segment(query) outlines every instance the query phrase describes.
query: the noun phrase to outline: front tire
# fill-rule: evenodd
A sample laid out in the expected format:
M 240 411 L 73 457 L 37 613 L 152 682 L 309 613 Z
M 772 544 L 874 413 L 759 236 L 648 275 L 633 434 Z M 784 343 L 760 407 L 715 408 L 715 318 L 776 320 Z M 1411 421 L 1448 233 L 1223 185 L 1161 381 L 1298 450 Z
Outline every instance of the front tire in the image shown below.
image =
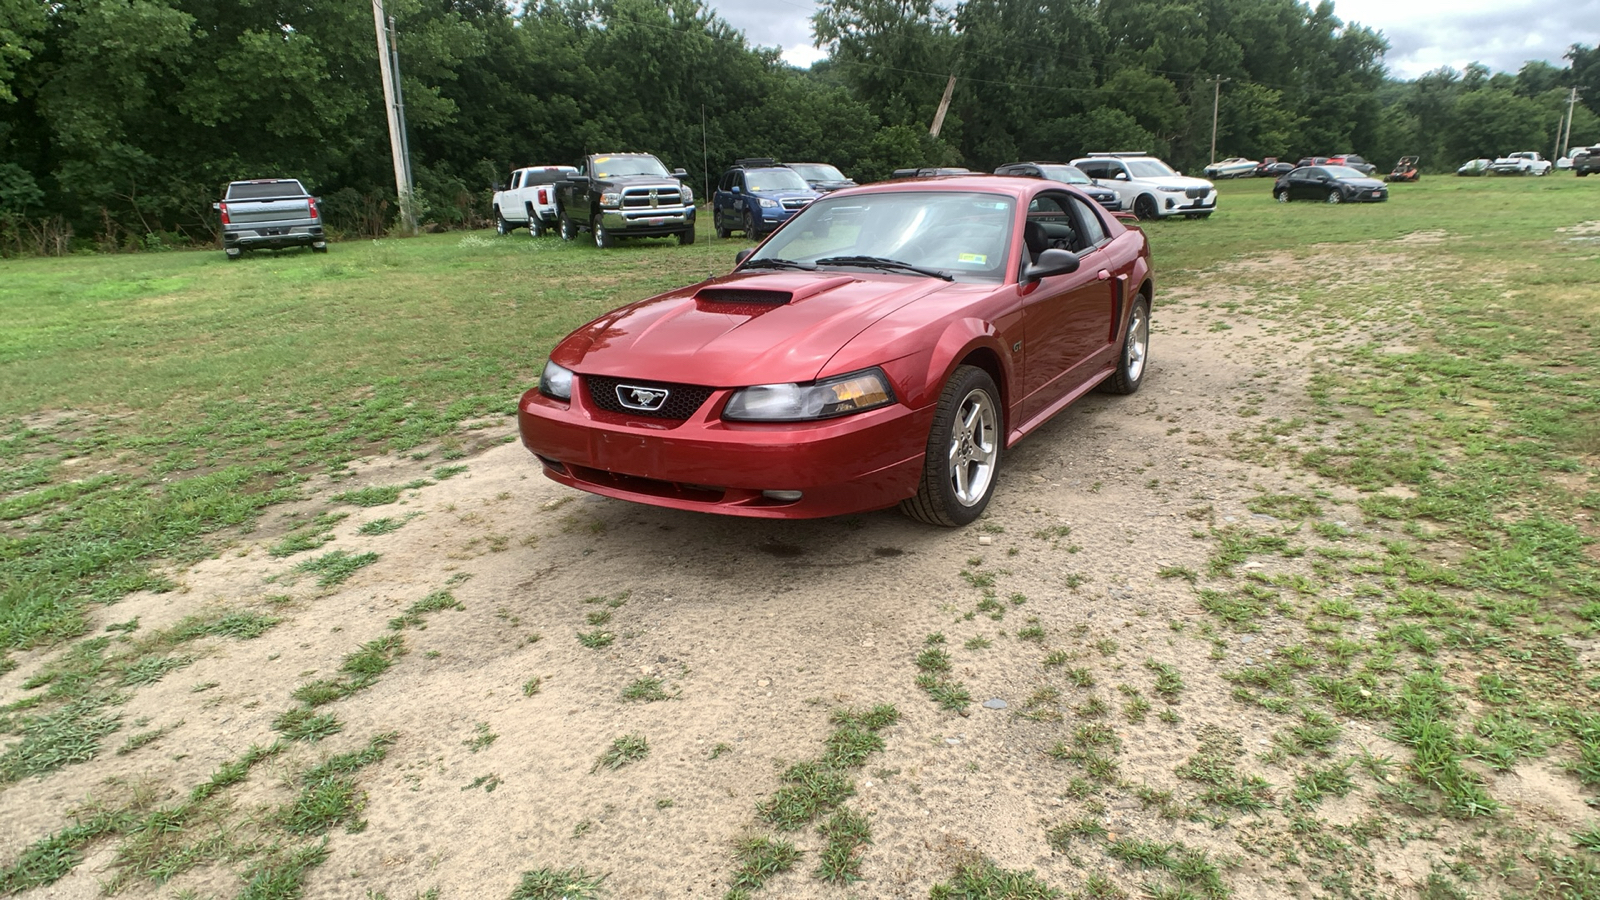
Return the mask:
M 690 226 L 678 234 L 678 241 L 680 246 L 687 246 L 695 244 L 696 235 L 694 225 Z
M 761 240 L 761 235 L 755 223 L 753 214 L 748 210 L 746 210 L 743 217 L 743 229 L 748 240 L 757 241 Z
M 1004 424 L 999 392 L 988 373 L 976 367 L 963 365 L 956 369 L 942 391 L 925 450 L 924 470 L 916 495 L 902 502 L 900 510 L 910 517 L 929 524 L 950 527 L 964 526 L 980 517 L 994 493 L 1002 455 Z
M 570 242 L 576 239 L 577 233 L 576 227 L 567 214 L 564 211 L 559 214 L 559 235 L 562 240 Z
M 1142 294 L 1137 297 L 1130 315 L 1127 331 L 1116 369 L 1111 377 L 1102 382 L 1099 387 L 1105 393 L 1125 395 L 1134 394 L 1140 387 L 1148 364 L 1150 308 L 1149 300 Z
M 1341 192 L 1337 190 L 1330 190 L 1326 198 L 1325 202 L 1331 205 L 1339 204 L 1343 202 L 1343 198 Z
M 592 220 L 591 229 L 595 246 L 600 249 L 608 249 L 615 246 L 614 238 L 604 226 L 602 216 L 597 214 Z
M 1142 195 L 1136 199 L 1133 210 L 1137 219 L 1147 221 L 1159 218 L 1159 212 L 1154 198 L 1149 195 Z

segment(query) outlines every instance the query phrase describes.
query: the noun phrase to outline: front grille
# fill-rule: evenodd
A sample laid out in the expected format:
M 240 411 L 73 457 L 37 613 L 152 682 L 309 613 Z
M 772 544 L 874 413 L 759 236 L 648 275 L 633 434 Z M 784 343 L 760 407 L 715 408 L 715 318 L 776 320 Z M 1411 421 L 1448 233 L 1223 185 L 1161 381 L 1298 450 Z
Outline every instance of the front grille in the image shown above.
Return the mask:
M 683 421 L 701 407 L 715 390 L 702 386 L 646 381 L 599 376 L 582 376 L 583 383 L 588 387 L 590 400 L 597 407 L 610 413 Z M 641 410 L 628 408 L 622 404 L 617 395 L 617 387 L 621 384 L 667 390 L 669 394 L 660 408 L 655 410 Z
M 670 207 L 677 207 L 682 205 L 680 190 L 670 187 L 658 188 L 634 188 L 626 189 L 623 194 L 623 207 L 631 209 Z M 656 201 L 652 205 L 652 197 Z
M 789 210 L 797 210 L 805 207 L 810 201 L 804 198 L 787 198 L 781 200 L 782 208 Z

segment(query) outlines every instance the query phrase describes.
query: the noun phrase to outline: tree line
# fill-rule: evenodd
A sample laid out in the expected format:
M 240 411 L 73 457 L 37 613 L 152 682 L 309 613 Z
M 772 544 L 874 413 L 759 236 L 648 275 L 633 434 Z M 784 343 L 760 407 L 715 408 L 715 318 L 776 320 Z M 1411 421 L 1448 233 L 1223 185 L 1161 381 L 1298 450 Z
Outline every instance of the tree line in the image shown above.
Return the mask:
M 481 222 L 491 187 L 517 165 L 573 162 L 586 151 L 641 150 L 688 170 L 701 191 L 731 159 L 748 155 L 833 163 L 863 182 L 907 165 L 964 165 L 980 171 L 1021 159 L 1066 159 L 1091 150 L 1146 149 L 1187 170 L 1210 160 L 1215 116 L 1216 156 L 1287 157 L 1354 150 L 1382 164 L 1402 154 L 1419 154 L 1432 171 L 1517 149 L 1552 150 L 1571 87 L 1585 88 L 1571 131 L 1574 145 L 1600 141 L 1600 51 L 1574 44 L 1563 68 L 1532 61 L 1515 74 L 1442 69 L 1407 82 L 1385 76 L 1381 35 L 1340 21 L 1327 1 L 1315 7 L 1286 0 L 826 0 L 813 18 L 815 40 L 829 55 L 806 71 L 784 64 L 773 48 L 757 47 L 700 0 L 387 0 L 394 18 L 419 206 L 424 220 L 447 227 Z M 365 0 L 76 0 L 70 3 L 0 0 L 0 253 L 143 249 L 216 241 L 219 227 L 210 206 L 227 180 L 295 176 L 321 196 L 328 225 L 347 234 L 383 234 L 397 219 L 371 4 Z M 953 76 L 948 110 L 937 138 L 928 129 Z

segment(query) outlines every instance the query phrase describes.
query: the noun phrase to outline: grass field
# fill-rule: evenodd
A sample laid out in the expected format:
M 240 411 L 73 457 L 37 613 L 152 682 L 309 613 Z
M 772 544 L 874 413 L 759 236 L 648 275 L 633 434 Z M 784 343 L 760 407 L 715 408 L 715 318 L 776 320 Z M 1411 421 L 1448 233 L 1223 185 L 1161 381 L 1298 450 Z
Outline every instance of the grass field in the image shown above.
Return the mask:
M 1379 721 L 1412 755 L 1408 760 L 1346 760 L 1306 773 L 1279 802 L 1312 834 L 1316 802 L 1344 790 L 1353 766 L 1364 769 L 1420 833 L 1433 821 L 1494 821 L 1500 805 L 1473 767 L 1498 771 L 1552 750 L 1593 799 L 1600 777 L 1600 681 L 1573 646 L 1592 647 L 1600 622 L 1600 572 L 1593 549 L 1600 503 L 1600 182 L 1554 176 L 1537 179 L 1427 178 L 1370 207 L 1273 203 L 1265 179 L 1222 183 L 1222 210 L 1206 222 L 1151 222 L 1159 309 L 1164 289 L 1215 287 L 1216 330 L 1247 320 L 1319 346 L 1301 419 L 1259 420 L 1227 438 L 1234 458 L 1299 471 L 1360 493 L 1360 511 L 1407 536 L 1374 546 L 1314 518 L 1327 496 L 1263 494 L 1256 512 L 1293 524 L 1273 533 L 1196 522 L 1212 549 L 1209 571 L 1163 570 L 1160 576 L 1191 580 L 1219 632 L 1248 632 L 1273 608 L 1302 622 L 1310 637 L 1293 655 L 1233 672 L 1235 699 L 1295 719 L 1273 752 L 1302 757 L 1338 736 L 1330 715 Z M 220 252 L 7 261 L 0 272 L 0 673 L 15 652 L 81 637 L 86 606 L 161 585 L 151 565 L 209 555 L 208 537 L 248 523 L 314 473 L 335 472 L 368 453 L 412 453 L 445 464 L 482 444 L 476 424 L 508 415 L 558 337 L 605 309 L 727 269 L 743 241 L 715 241 L 704 227 L 696 246 L 649 240 L 610 250 L 485 232 L 334 245 L 326 256 L 300 252 L 227 263 Z M 1441 873 L 1424 897 L 1469 897 L 1460 884 L 1497 876 L 1514 896 L 1600 897 L 1600 825 L 1572 846 L 1504 821 L 1484 828 L 1482 859 Z M 1290 585 L 1233 571 L 1249 554 L 1303 554 L 1314 537 L 1313 579 Z M 1216 804 L 1242 810 L 1257 801 L 1230 771 L 1195 769 Z M 1177 874 L 1189 857 L 1167 848 L 1113 844 L 1113 856 Z M 1086 731 L 1059 755 L 1092 771 L 1114 741 Z M 0 710 L 0 731 L 29 735 L 44 727 L 32 704 Z M 388 666 L 381 646 L 349 678 L 328 690 L 359 690 Z M 0 757 L 0 784 L 32 774 L 24 740 Z M 925 668 L 930 696 L 957 697 L 932 648 Z M 1341 628 L 1367 615 L 1384 627 L 1374 640 L 1350 640 Z M 1516 879 L 1495 868 L 1506 852 L 1532 862 Z M 1339 582 L 1378 611 L 1318 592 Z M 51 700 L 75 700 L 64 675 L 51 686 Z M 1173 697 L 1183 688 L 1175 672 L 1158 672 Z M 1321 884 L 1330 896 L 1358 896 L 1335 880 Z M 218 634 L 254 624 L 195 623 Z M 92 648 L 62 663 L 63 673 L 95 656 Z M 1462 716 L 1460 698 L 1471 698 L 1477 717 Z
M 656 239 L 601 253 L 585 243 L 479 233 L 338 244 L 327 256 L 295 251 L 229 264 L 218 251 L 7 261 L 0 284 L 0 384 L 0 521 L 9 522 L 0 551 L 0 650 L 68 636 L 80 629 L 76 605 L 151 584 L 143 564 L 153 557 L 196 552 L 196 539 L 217 527 L 239 524 L 289 489 L 303 473 L 338 467 L 358 455 L 462 440 L 461 422 L 512 413 L 517 394 L 537 376 L 545 352 L 562 334 L 605 309 L 727 269 L 742 242 L 703 238 L 691 248 Z M 1180 285 L 1217 264 L 1247 254 L 1300 253 L 1315 245 L 1391 239 L 1442 228 L 1473 263 L 1462 279 L 1515 276 L 1514 295 L 1498 301 L 1514 330 L 1576 353 L 1591 344 L 1599 271 L 1587 236 L 1552 242 L 1553 229 L 1585 220 L 1595 201 L 1589 183 L 1557 176 L 1541 179 L 1433 179 L 1398 187 L 1387 204 L 1344 208 L 1272 203 L 1267 180 L 1222 182 L 1222 211 L 1206 222 L 1174 221 L 1151 224 L 1160 287 Z M 1550 426 L 1580 443 L 1597 441 L 1593 417 L 1557 415 Z M 79 478 L 85 459 L 102 475 Z

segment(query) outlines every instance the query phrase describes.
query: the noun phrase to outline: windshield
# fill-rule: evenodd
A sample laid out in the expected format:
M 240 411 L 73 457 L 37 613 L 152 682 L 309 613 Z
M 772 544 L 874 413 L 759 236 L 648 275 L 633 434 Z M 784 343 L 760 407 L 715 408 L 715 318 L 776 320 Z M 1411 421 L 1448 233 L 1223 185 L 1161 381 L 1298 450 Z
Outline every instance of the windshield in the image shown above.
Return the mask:
M 1357 170 L 1346 166 L 1330 165 L 1326 165 L 1322 169 L 1336 179 L 1364 179 L 1370 177 Z
M 1086 184 L 1091 182 L 1088 176 L 1074 166 L 1065 165 L 1057 166 L 1039 166 L 1041 173 L 1046 179 L 1069 184 Z
M 591 174 L 596 178 L 632 176 L 652 176 L 669 177 L 668 171 L 660 161 L 651 156 L 603 156 L 594 158 L 594 170 Z
M 801 175 L 792 169 L 785 168 L 781 169 L 767 169 L 746 171 L 746 183 L 750 192 L 760 192 L 786 190 L 809 190 L 809 186 Z
M 824 164 L 791 164 L 790 168 L 800 173 L 805 180 L 812 181 L 826 182 L 837 181 L 845 181 L 849 180 L 839 169 L 833 166 Z
M 1133 159 L 1124 161 L 1134 178 L 1159 178 L 1172 176 L 1177 174 L 1163 162 L 1153 159 Z
M 906 190 L 843 198 L 833 195 L 813 202 L 757 250 L 744 265 L 751 266 L 761 260 L 787 260 L 807 265 L 835 257 L 874 257 L 934 270 L 962 282 L 999 283 L 1006 273 L 1015 203 L 1008 196 L 986 193 Z M 823 263 L 825 269 L 854 267 Z

